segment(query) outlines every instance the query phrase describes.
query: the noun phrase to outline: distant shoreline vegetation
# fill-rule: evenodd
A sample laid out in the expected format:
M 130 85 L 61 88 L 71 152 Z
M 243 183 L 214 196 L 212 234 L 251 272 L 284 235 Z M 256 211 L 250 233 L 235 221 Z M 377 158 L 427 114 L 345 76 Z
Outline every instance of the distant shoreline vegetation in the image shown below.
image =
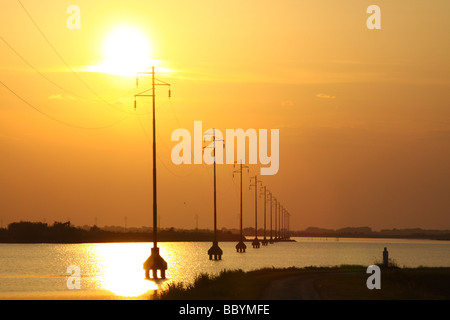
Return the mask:
M 135 228 L 127 228 L 116 226 L 107 226 L 100 228 L 96 226 L 74 226 L 67 222 L 56 222 L 52 225 L 40 222 L 19 221 L 9 224 L 7 228 L 0 228 L 0 243 L 82 243 L 105 242 L 149 242 L 153 240 L 152 228 L 147 227 Z M 302 231 L 289 231 L 290 237 L 320 237 L 353 238 L 396 238 L 442 240 L 450 240 L 450 230 L 401 229 L 395 229 L 375 231 L 368 227 L 354 228 L 350 227 L 335 230 L 310 227 Z M 158 232 L 158 241 L 162 242 L 187 241 L 213 241 L 213 231 L 208 229 L 198 229 L 192 230 L 169 228 L 160 228 Z M 222 228 L 218 233 L 218 241 L 239 241 L 240 236 L 239 230 Z M 248 235 L 246 240 L 250 241 L 254 238 L 255 228 L 243 228 L 244 235 Z M 258 237 L 262 238 L 264 234 L 264 229 L 258 229 Z M 266 229 L 266 237 L 269 238 L 270 231 Z
M 333 230 L 334 229 L 325 229 L 313 227 L 310 227 L 302 231 L 289 232 L 291 237 L 330 237 L 353 238 L 393 238 L 416 239 L 443 240 L 450 240 L 450 230 L 420 229 L 422 228 L 395 229 L 383 229 L 379 231 L 374 231 L 369 227 L 350 227 Z
M 151 242 L 153 238 L 152 228 L 130 229 L 111 227 L 100 228 L 95 225 L 91 226 L 76 227 L 67 222 L 64 223 L 56 222 L 50 227 L 47 223 L 35 222 L 22 222 L 9 223 L 8 228 L 0 229 L 0 243 L 83 243 L 106 242 Z M 171 228 L 167 229 L 158 229 L 158 241 L 162 242 L 171 241 L 212 241 L 213 237 L 213 232 L 208 230 L 182 230 Z M 218 237 L 219 241 L 238 241 L 239 235 L 228 232 L 218 231 Z
M 433 267 L 401 268 L 394 266 L 386 268 L 381 267 L 381 278 L 382 285 L 381 290 L 369 290 L 366 285 L 368 276 L 366 266 L 354 265 L 342 265 L 338 266 L 322 267 L 312 266 L 301 268 L 292 267 L 286 268 L 266 268 L 244 272 L 243 270 L 222 270 L 217 276 L 206 273 L 199 273 L 192 284 L 180 282 L 169 283 L 167 288 L 156 294 L 155 299 L 162 300 L 266 300 L 267 289 L 272 282 L 283 279 L 288 282 L 291 278 L 292 287 L 298 286 L 302 282 L 310 281 L 311 287 L 305 286 L 302 294 L 308 295 L 308 289 L 316 291 L 321 300 L 448 300 L 450 296 L 450 268 L 444 267 Z M 269 300 L 287 288 L 283 288 L 269 295 Z M 291 300 L 298 299 L 294 288 L 291 293 Z M 290 293 L 283 291 L 283 300 Z

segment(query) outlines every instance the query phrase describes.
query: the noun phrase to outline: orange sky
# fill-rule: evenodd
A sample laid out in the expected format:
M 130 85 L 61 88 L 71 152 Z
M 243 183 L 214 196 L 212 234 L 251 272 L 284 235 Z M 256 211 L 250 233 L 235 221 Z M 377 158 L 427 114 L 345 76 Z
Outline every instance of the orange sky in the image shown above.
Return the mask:
M 10 90 L 0 85 L 0 218 L 4 226 L 11 222 L 22 220 L 54 222 L 70 219 L 76 225 L 93 224 L 96 218 L 99 225 L 124 225 L 125 216 L 129 226 L 151 225 L 152 196 L 151 164 L 151 134 L 150 99 L 138 98 L 137 116 L 133 108 L 134 94 L 149 88 L 150 80 L 142 79 L 137 90 L 134 77 L 85 71 L 105 59 L 103 44 L 112 29 L 125 25 L 138 29 L 145 35 L 159 71 L 157 77 L 171 84 L 172 98 L 168 100 L 166 87 L 157 90 L 158 204 L 162 227 L 194 228 L 197 213 L 200 228 L 212 228 L 212 167 L 204 165 L 173 165 L 169 154 L 175 143 L 170 140 L 171 132 L 180 127 L 193 132 L 193 121 L 202 120 L 204 128 L 280 129 L 280 167 L 277 175 L 260 177 L 264 183 L 291 213 L 291 228 L 369 226 L 375 229 L 416 227 L 450 229 L 450 165 L 450 81 L 449 4 L 447 0 L 423 1 L 286 1 L 76 1 L 81 11 L 81 29 L 67 29 L 69 1 L 2 1 L 0 16 L 0 79 Z M 232 177 L 233 165 L 218 166 L 218 227 L 239 228 L 239 179 Z M 248 175 L 244 174 L 244 226 L 254 226 L 253 190 L 248 190 Z M 376 3 L 381 9 L 381 30 L 368 30 L 366 7 Z M 18 98 L 11 91 L 52 118 L 46 117 Z M 250 166 L 250 175 L 259 174 L 259 166 Z

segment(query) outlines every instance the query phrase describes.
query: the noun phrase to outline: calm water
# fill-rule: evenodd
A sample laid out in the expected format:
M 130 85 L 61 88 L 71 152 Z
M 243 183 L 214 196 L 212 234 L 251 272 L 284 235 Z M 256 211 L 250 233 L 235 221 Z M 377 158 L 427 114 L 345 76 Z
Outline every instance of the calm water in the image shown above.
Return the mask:
M 401 267 L 434 266 L 443 266 L 450 267 L 450 241 L 402 240 L 382 239 L 296 238 L 297 242 L 277 243 L 254 250 L 248 242 L 246 253 L 241 254 L 235 253 L 235 242 L 219 243 L 224 252 L 223 261 L 210 261 L 206 253 L 212 243 L 202 242 L 177 242 L 159 243 L 161 255 L 168 263 L 167 280 L 157 284 L 152 281 L 144 280 L 143 262 L 148 258 L 152 243 L 63 244 L 0 244 L 0 298 L 65 298 L 138 299 L 150 298 L 155 291 L 173 281 L 191 282 L 200 272 L 217 273 L 224 269 L 240 269 L 247 271 L 267 267 L 277 267 L 332 266 L 346 264 L 370 265 L 381 261 L 383 248 L 387 247 L 391 258 Z M 81 289 L 68 290 L 67 285 L 68 274 L 66 269 L 72 265 L 78 266 L 81 271 Z

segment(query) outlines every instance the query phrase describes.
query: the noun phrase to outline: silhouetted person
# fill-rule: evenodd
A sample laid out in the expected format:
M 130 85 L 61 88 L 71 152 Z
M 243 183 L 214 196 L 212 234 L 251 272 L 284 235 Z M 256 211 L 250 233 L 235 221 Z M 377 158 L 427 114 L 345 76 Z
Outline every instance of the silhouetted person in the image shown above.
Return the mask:
M 383 265 L 384 267 L 388 267 L 388 257 L 389 255 L 386 247 L 385 246 L 383 253 Z

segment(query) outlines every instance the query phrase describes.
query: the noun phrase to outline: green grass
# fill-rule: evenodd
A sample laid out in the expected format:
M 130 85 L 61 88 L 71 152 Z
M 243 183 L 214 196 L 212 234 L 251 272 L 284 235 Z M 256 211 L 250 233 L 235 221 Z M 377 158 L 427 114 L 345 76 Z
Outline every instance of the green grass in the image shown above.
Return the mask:
M 183 299 L 204 300 L 208 300 L 212 299 L 217 300 L 258 299 L 265 286 L 273 279 L 277 277 L 289 274 L 289 271 L 281 270 L 272 270 L 264 269 L 251 272 L 244 272 L 241 270 L 223 270 L 219 275 L 214 276 L 204 273 L 197 276 L 192 284 L 185 285 L 184 283 L 173 283 L 168 285 L 168 289 L 160 293 L 159 298 L 162 299 L 179 300 Z
M 279 269 L 269 268 L 246 272 L 239 270 L 224 270 L 216 276 L 203 273 L 197 276 L 193 284 L 173 283 L 169 284 L 167 289 L 159 293 L 159 299 L 176 300 L 253 300 L 260 299 L 265 287 L 273 280 L 290 276 L 304 274 L 323 274 L 323 277 L 318 277 L 314 283 L 314 287 L 323 299 L 348 299 L 352 300 L 365 299 L 383 299 L 387 300 L 404 299 L 450 299 L 450 268 L 402 268 L 396 267 L 382 268 L 381 277 L 381 290 L 369 290 L 366 285 L 367 278 L 371 275 L 366 273 L 366 267 L 354 265 L 344 265 L 337 267 L 322 267 L 290 268 Z
M 168 288 L 159 294 L 159 299 L 168 300 L 181 300 L 185 299 L 200 300 L 252 300 L 259 299 L 264 289 L 272 280 L 298 274 L 308 273 L 327 272 L 335 270 L 343 270 L 347 271 L 356 270 L 362 270 L 362 266 L 342 266 L 338 268 L 330 268 L 314 267 L 313 266 L 300 269 L 298 268 L 284 268 L 278 269 L 272 268 L 268 268 L 245 272 L 241 270 L 224 270 L 215 276 L 204 273 L 198 275 L 192 284 L 185 284 L 181 282 L 168 284 Z
M 381 289 L 367 289 L 366 282 L 369 274 L 362 273 L 343 274 L 339 276 L 318 279 L 315 283 L 315 287 L 323 299 L 332 299 L 371 300 L 375 299 L 380 300 L 429 300 L 450 299 L 450 268 L 389 268 L 381 270 Z

